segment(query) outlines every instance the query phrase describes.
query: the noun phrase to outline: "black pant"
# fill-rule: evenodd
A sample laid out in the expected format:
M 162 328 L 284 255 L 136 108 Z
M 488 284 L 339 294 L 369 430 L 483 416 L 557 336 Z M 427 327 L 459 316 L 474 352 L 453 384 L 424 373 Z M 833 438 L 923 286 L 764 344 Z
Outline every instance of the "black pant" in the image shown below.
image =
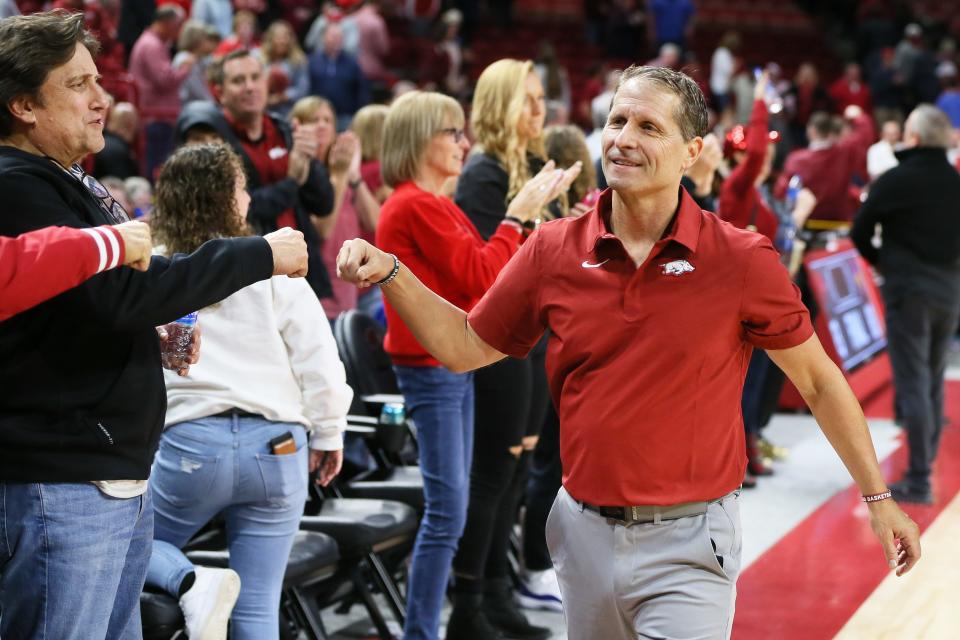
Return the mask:
M 884 291 L 889 353 L 894 376 L 894 386 L 903 424 L 906 430 L 909 454 L 908 482 L 921 489 L 928 488 L 931 468 L 937 454 L 943 423 L 943 400 L 944 378 L 950 341 L 957 327 L 960 305 L 936 300 L 921 294 Z
M 523 437 L 538 434 L 549 402 L 542 357 L 534 354 L 523 360 L 508 358 L 475 373 L 475 427 L 474 448 L 470 484 L 470 498 L 466 525 L 453 563 L 458 585 L 470 590 L 469 581 L 484 578 L 499 578 L 508 576 L 507 553 L 510 535 L 525 482 L 529 455 L 514 456 L 508 449 L 521 445 Z
M 552 568 L 552 564 L 545 538 L 545 529 L 547 517 L 562 483 L 562 467 L 559 442 L 559 419 L 552 402 L 548 408 L 539 440 L 532 458 L 526 490 L 526 511 L 523 526 L 523 551 L 526 568 L 532 571 L 540 571 Z

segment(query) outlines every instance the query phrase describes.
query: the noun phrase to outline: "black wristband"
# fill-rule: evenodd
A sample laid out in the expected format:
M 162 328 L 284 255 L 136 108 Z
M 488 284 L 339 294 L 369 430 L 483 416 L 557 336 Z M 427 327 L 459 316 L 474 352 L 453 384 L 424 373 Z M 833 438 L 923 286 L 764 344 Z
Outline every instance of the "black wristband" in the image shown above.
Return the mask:
M 359 187 L 362 182 L 362 178 L 358 178 L 357 180 L 353 181 L 348 180 L 348 183 L 347 183 L 350 188 L 355 190 Z
M 396 277 L 399 271 L 400 266 L 400 262 L 395 254 L 387 254 L 392 257 L 394 261 L 394 265 L 392 270 L 386 277 L 379 281 L 372 284 L 380 286 L 386 285 L 392 282 Z
M 503 220 L 505 221 L 514 223 L 522 227 L 525 224 L 520 219 L 514 216 L 505 216 Z

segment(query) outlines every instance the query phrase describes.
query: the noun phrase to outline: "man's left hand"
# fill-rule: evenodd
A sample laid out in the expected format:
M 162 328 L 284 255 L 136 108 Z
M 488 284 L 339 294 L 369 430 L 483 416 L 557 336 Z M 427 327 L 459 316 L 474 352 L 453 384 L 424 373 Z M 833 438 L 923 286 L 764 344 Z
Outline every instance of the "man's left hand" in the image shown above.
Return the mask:
M 897 576 L 901 576 L 908 572 L 919 560 L 921 556 L 921 552 L 919 527 L 910 519 L 892 499 L 888 499 L 869 504 L 871 520 L 871 527 L 881 543 L 890 569 L 896 569 Z
M 199 324 L 196 324 L 193 329 L 191 340 L 187 354 L 184 358 L 171 358 L 164 354 L 162 348 L 162 366 L 168 370 L 175 371 L 181 376 L 186 376 L 189 371 L 189 366 L 198 362 L 199 360 L 201 341 L 201 332 Z M 170 337 L 166 327 L 170 325 L 164 325 L 156 328 L 160 341 L 164 342 Z

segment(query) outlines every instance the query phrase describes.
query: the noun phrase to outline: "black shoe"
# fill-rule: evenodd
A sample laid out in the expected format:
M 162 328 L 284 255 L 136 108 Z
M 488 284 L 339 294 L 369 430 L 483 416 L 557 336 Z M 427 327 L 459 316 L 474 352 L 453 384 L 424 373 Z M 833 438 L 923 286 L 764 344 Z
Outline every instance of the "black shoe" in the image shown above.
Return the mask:
M 507 637 L 516 640 L 547 640 L 551 635 L 550 629 L 532 625 L 521 611 L 514 598 L 508 579 L 497 579 L 489 582 L 484 595 L 482 609 L 487 619 Z
M 889 486 L 893 499 L 899 502 L 905 502 L 929 505 L 934 504 L 934 498 L 932 492 L 929 487 L 924 488 L 913 485 L 906 481 L 890 484 Z
M 447 625 L 446 640 L 503 640 L 504 636 L 487 618 L 483 611 L 481 606 L 483 598 L 481 594 L 470 594 L 454 593 L 454 605 Z

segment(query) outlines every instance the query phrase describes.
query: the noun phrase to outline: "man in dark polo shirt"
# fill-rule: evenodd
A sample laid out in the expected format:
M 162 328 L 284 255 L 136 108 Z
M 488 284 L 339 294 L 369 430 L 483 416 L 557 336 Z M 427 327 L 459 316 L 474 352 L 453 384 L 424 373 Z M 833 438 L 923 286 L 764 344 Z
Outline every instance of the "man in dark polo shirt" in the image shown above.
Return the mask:
M 321 258 L 321 241 L 311 222 L 311 216 L 327 216 L 333 211 L 333 189 L 325 167 L 315 159 L 317 142 L 315 125 L 304 125 L 293 128 L 281 119 L 267 112 L 267 80 L 262 63 L 247 50 L 239 50 L 228 54 L 212 66 L 211 76 L 214 93 L 221 104 L 226 123 L 217 123 L 216 130 L 243 159 L 251 198 L 248 220 L 261 234 L 289 226 L 303 232 L 309 250 L 309 269 L 307 280 L 319 298 L 332 296 L 330 280 Z
M 730 635 L 741 550 L 738 491 L 746 463 L 739 401 L 752 348 L 764 348 L 797 386 L 869 504 L 872 528 L 881 541 L 888 565 L 902 575 L 920 556 L 918 529 L 889 497 L 862 413 L 842 374 L 825 354 L 812 329 L 806 309 L 769 239 L 731 226 L 699 208 L 679 184 L 683 174 L 699 157 L 707 124 L 705 98 L 690 77 L 664 68 L 632 67 L 622 75 L 602 137 L 604 172 L 610 186 L 591 213 L 546 224 L 531 236 L 469 315 L 432 294 L 394 258 L 357 239 L 344 244 L 337 261 L 341 277 L 364 286 L 381 281 L 386 298 L 425 348 L 454 372 L 482 367 L 509 355 L 523 357 L 549 327 L 547 366 L 551 389 L 559 414 L 564 480 L 547 524 L 547 542 L 559 577 L 570 640 L 654 638 L 721 638 Z

